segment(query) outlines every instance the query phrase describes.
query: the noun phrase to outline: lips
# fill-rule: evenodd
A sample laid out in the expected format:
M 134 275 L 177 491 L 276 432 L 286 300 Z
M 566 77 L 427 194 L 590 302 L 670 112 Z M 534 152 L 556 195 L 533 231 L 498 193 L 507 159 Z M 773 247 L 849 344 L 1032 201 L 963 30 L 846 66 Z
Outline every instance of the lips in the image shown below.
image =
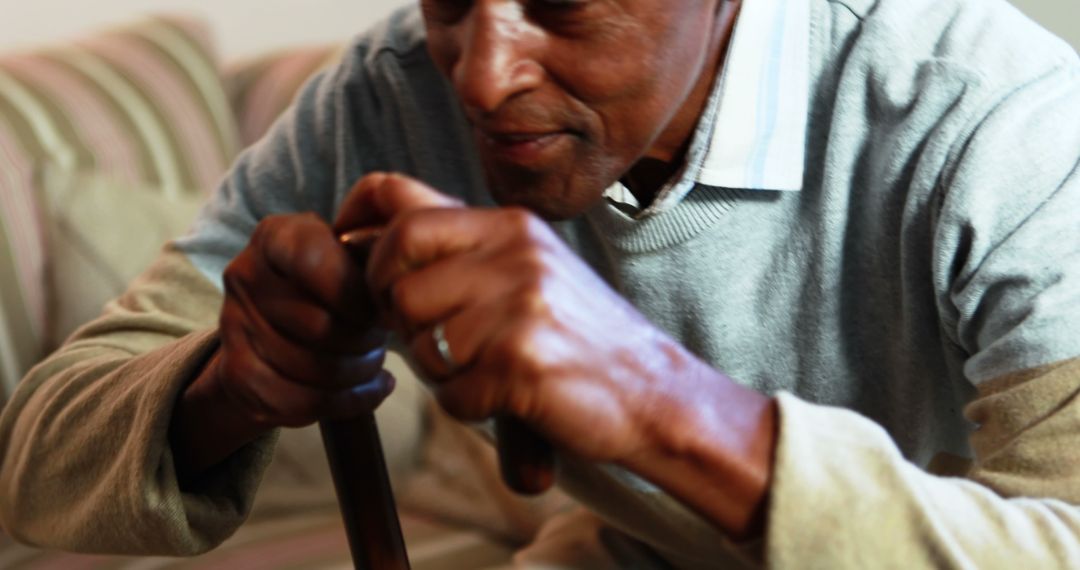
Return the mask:
M 568 143 L 573 133 L 566 130 L 488 130 L 477 128 L 477 135 L 484 150 L 497 159 L 525 166 L 537 166 L 550 160 Z

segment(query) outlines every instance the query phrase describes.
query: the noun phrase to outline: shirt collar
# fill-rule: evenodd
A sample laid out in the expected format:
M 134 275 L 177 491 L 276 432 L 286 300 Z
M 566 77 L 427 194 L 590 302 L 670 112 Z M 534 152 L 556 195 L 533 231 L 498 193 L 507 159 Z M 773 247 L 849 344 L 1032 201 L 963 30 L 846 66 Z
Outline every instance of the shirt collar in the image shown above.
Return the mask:
M 718 107 L 707 153 L 696 177 L 697 182 L 710 186 L 759 190 L 796 191 L 802 188 L 809 100 L 809 53 L 810 7 L 808 0 L 744 0 L 734 31 L 728 57 L 716 87 Z
M 809 44 L 810 8 L 808 0 L 744 0 L 736 22 L 728 54 L 691 142 L 684 167 L 659 193 L 655 201 L 638 216 L 661 212 L 679 202 L 696 185 L 754 190 L 797 191 L 802 189 L 809 100 Z M 617 182 L 604 193 L 610 200 L 634 211 L 640 206 L 622 182 Z

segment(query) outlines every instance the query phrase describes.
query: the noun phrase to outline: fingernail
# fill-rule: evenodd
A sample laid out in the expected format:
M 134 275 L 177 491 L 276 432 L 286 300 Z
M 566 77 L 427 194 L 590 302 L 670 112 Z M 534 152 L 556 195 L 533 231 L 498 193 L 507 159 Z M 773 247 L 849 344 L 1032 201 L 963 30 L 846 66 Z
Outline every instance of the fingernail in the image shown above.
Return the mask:
M 374 227 L 370 227 L 349 231 L 339 236 L 339 241 L 345 246 L 352 251 L 366 250 L 372 246 L 382 235 L 382 228 Z

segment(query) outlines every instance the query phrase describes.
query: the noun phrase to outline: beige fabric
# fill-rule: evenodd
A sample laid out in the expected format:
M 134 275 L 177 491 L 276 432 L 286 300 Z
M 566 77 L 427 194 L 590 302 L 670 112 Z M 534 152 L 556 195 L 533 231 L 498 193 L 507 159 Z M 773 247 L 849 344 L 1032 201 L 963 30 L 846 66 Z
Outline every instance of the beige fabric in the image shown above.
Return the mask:
M 516 496 L 502 482 L 494 449 L 481 433 L 450 418 L 433 400 L 428 400 L 427 435 L 420 464 L 399 497 L 401 506 L 464 525 L 484 529 L 492 535 L 512 543 L 525 544 L 532 540 L 547 519 L 574 504 L 557 489 L 536 498 L 529 499 Z
M 213 330 L 221 302 L 220 292 L 179 253 L 171 248 L 118 301 L 109 305 L 104 316 L 79 331 L 68 344 L 24 378 L 0 419 L 0 449 L 4 452 L 0 478 L 0 522 L 14 537 L 33 544 L 84 551 L 191 554 L 207 550 L 231 534 L 249 512 L 263 468 L 271 459 L 271 438 L 249 447 L 184 495 L 176 484 L 166 435 L 175 398 L 216 345 Z M 335 504 L 318 431 L 290 430 L 259 500 L 261 511 L 269 514 Z M 418 454 L 425 395 L 402 363 L 397 359 L 399 387 L 377 414 L 392 474 L 404 477 Z M 100 457 L 116 457 L 116 461 L 102 461 Z
M 271 453 L 271 437 L 247 447 L 205 477 L 195 488 L 182 492 L 177 482 L 166 437 L 174 400 L 216 345 L 211 327 L 221 296 L 180 254 L 170 249 L 123 297 L 108 306 L 106 316 L 81 329 L 65 347 L 33 370 L 21 383 L 0 417 L 0 521 L 8 535 L 32 544 L 96 552 L 149 553 L 171 552 L 189 554 L 208 550 L 234 531 L 249 511 L 254 490 Z
M 789 395 L 780 395 L 781 431 L 771 503 L 765 560 L 774 568 L 971 568 L 1080 568 L 1080 455 L 1080 363 L 1079 359 L 1003 378 L 982 387 L 979 398 L 966 409 L 966 416 L 981 427 L 971 439 L 977 456 L 967 478 L 934 476 L 903 460 L 886 433 L 870 421 L 851 412 L 807 404 Z
M 281 430 L 276 451 L 255 498 L 253 517 L 261 519 L 288 516 L 312 509 L 337 508 L 336 496 L 318 426 L 310 426 L 306 428 Z M 398 356 L 390 354 L 385 366 L 397 379 L 395 391 L 376 411 L 376 418 L 388 468 L 399 504 L 403 504 L 400 495 L 417 469 L 422 447 L 421 443 L 426 437 L 425 410 L 429 396 L 415 376 Z
M 134 279 L 156 259 L 162 244 L 183 234 L 193 219 L 203 201 L 202 196 L 194 192 L 168 194 L 150 185 L 126 182 L 98 173 L 68 172 L 52 167 L 46 171 L 43 180 L 48 206 L 48 247 L 50 298 L 50 318 L 46 349 L 51 351 L 78 327 L 98 316 L 107 302 L 120 296 Z
M 1054 497 L 1080 506 L 1080 358 L 1052 366 L 1006 377 L 980 387 L 980 397 L 965 410 L 966 417 L 982 427 L 973 435 L 972 444 L 978 458 L 968 476 L 1005 496 Z
M 553 516 L 539 531 L 533 543 L 517 552 L 508 568 L 527 568 L 532 570 L 583 569 L 596 570 L 614 570 L 620 567 L 620 562 L 614 558 L 602 542 L 601 534 L 608 530 L 603 521 L 583 508 L 579 508 Z M 626 564 L 621 567 L 634 568 L 648 568 L 652 566 Z

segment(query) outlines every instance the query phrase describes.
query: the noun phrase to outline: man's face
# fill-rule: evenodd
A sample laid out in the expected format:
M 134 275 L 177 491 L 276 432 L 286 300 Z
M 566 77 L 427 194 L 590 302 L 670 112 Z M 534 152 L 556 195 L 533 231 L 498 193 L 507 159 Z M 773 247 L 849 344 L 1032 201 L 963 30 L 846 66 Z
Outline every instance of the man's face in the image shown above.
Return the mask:
M 500 204 L 524 206 L 549 219 L 563 219 L 577 215 L 597 202 L 605 189 L 645 156 L 669 162 L 679 156 L 693 130 L 712 82 L 720 49 L 717 0 L 421 0 L 432 58 L 453 85 L 475 130 L 476 143 L 494 196 Z

